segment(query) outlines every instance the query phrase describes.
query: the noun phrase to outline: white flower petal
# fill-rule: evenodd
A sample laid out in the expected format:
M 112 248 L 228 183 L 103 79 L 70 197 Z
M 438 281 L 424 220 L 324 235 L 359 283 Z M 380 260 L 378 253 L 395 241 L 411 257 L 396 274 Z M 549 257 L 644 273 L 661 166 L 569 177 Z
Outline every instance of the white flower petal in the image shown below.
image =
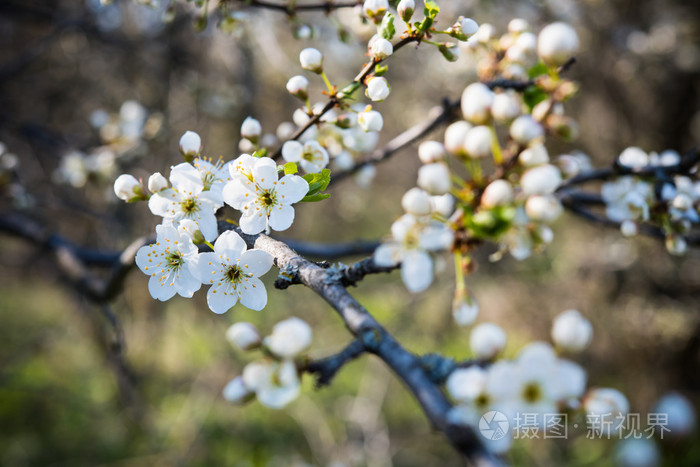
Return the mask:
M 255 277 L 260 276 L 268 272 L 272 265 L 273 259 L 271 255 L 263 250 L 253 249 L 246 251 L 241 255 L 239 265 L 243 266 L 244 272 L 251 274 Z
M 195 292 L 199 290 L 201 286 L 201 282 L 191 271 L 188 267 L 183 267 L 180 271 L 178 276 L 174 283 L 175 291 L 181 296 L 187 298 L 191 298 Z
M 219 285 L 215 284 L 208 290 L 207 297 L 207 303 L 209 307 L 214 313 L 223 314 L 236 304 L 238 300 L 238 296 L 231 287 L 226 284 Z
M 258 186 L 263 189 L 266 190 L 273 188 L 274 184 L 278 179 L 276 162 L 269 157 L 263 157 L 257 161 L 253 169 L 253 176 Z
M 148 202 L 149 210 L 155 215 L 163 217 L 169 215 L 174 202 L 180 199 L 178 194 L 173 189 L 166 189 L 151 196 Z
M 171 168 L 170 181 L 175 189 L 182 194 L 190 196 L 199 194 L 203 190 L 203 185 L 200 172 L 195 167 L 188 163 L 181 163 Z
M 409 290 L 414 293 L 420 292 L 428 288 L 433 279 L 433 266 L 431 258 L 426 252 L 419 250 L 410 250 L 405 254 L 402 262 L 401 273 L 403 281 Z
M 307 181 L 301 177 L 296 175 L 286 175 L 279 180 L 276 187 L 276 192 L 280 203 L 285 204 L 291 204 L 299 202 L 309 192 L 309 186 Z
M 233 261 L 241 257 L 241 256 L 246 250 L 246 246 L 245 241 L 234 231 L 230 230 L 221 234 L 214 244 L 216 254 L 219 255 L 224 254 L 233 259 Z
M 285 230 L 291 226 L 293 222 L 295 213 L 293 208 L 289 205 L 282 204 L 274 207 L 270 210 L 269 227 L 277 231 L 281 231 Z
M 401 261 L 403 250 L 397 243 L 392 242 L 380 245 L 374 252 L 374 261 L 378 266 L 387 267 L 393 266 L 397 264 Z
M 264 231 L 267 225 L 267 215 L 259 208 L 252 209 L 252 205 L 249 208 L 240 219 L 240 226 L 242 231 L 247 234 L 253 235 Z
M 238 291 L 240 295 L 241 304 L 253 310 L 258 311 L 263 309 L 267 303 L 267 294 L 263 282 L 256 278 L 250 278 L 238 286 Z
M 235 209 L 241 210 L 245 204 L 255 197 L 255 192 L 248 188 L 250 187 L 240 179 L 235 179 L 225 185 L 222 191 L 222 195 L 223 201 Z
M 170 299 L 176 294 L 176 290 L 168 285 L 165 280 L 159 280 L 161 276 L 157 275 L 154 275 L 150 277 L 148 285 L 149 292 L 153 298 L 161 301 L 165 301 Z

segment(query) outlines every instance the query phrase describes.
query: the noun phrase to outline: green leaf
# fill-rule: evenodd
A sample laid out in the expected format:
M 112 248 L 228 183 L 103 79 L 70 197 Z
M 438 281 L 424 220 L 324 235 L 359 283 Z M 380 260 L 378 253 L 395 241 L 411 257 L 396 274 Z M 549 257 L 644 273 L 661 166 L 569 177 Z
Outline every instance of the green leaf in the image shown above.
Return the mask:
M 381 23 L 380 28 L 380 33 L 383 38 L 387 40 L 391 40 L 394 36 L 396 31 L 394 24 L 394 20 L 395 18 L 393 14 L 388 11 L 384 16 Z
M 388 65 L 377 64 L 375 67 L 375 76 L 381 76 L 385 74 L 388 70 Z
M 515 216 L 515 209 L 511 206 L 499 206 L 488 210 L 482 209 L 477 212 L 473 212 L 465 211 L 464 226 L 471 230 L 475 238 L 497 239 L 509 229 Z
M 529 86 L 523 93 L 523 100 L 531 112 L 535 105 L 547 98 L 547 94 L 537 86 Z
M 298 172 L 298 168 L 295 162 L 287 162 L 283 167 L 285 176 L 286 175 L 295 174 Z
M 268 151 L 266 148 L 262 148 L 260 149 L 255 151 L 252 155 L 252 156 L 257 158 L 266 157 L 268 153 Z
M 426 0 L 424 3 L 425 8 L 424 9 L 424 15 L 432 20 L 434 20 L 438 13 L 439 13 L 440 9 L 437 3 L 433 0 Z
M 535 65 L 528 70 L 528 75 L 531 79 L 541 75 L 548 74 L 549 71 L 547 67 L 544 63 L 540 62 L 539 63 Z
M 330 182 L 330 169 L 324 169 L 319 173 L 315 173 L 305 174 L 303 177 L 309 185 L 309 190 L 303 201 L 319 201 L 330 196 L 325 194 L 319 193 L 325 190 Z
M 357 82 L 353 82 L 345 87 L 339 92 L 338 97 L 342 99 L 352 97 L 355 91 L 361 87 L 361 83 Z
M 305 196 L 301 201 L 302 202 L 316 202 L 321 201 L 330 197 L 331 195 L 327 193 L 317 193 L 317 194 Z

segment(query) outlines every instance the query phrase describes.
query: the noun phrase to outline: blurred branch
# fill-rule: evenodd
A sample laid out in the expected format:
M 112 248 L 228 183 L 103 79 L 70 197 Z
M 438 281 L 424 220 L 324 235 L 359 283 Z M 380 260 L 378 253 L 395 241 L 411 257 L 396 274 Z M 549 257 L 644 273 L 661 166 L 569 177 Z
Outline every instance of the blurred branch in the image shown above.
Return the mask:
M 366 350 L 364 344 L 358 340 L 354 340 L 341 351 L 331 356 L 318 360 L 308 362 L 303 370 L 316 375 L 316 387 L 328 386 L 339 370 L 346 364 L 362 355 Z
M 298 4 L 294 1 L 289 1 L 285 3 L 278 3 L 262 0 L 236 0 L 236 2 L 251 7 L 256 7 L 279 11 L 285 13 L 290 17 L 295 15 L 299 12 L 306 11 L 324 11 L 328 13 L 333 10 L 344 8 L 349 8 L 364 4 L 362 0 L 337 1 L 329 0 L 312 3 Z
M 285 244 L 262 234 L 248 235 L 237 230 L 249 246 L 266 251 L 273 256 L 275 264 L 281 269 L 294 269 L 301 282 L 325 300 L 336 310 L 348 329 L 363 345 L 366 351 L 373 353 L 384 361 L 406 385 L 421 406 L 426 415 L 435 428 L 445 434 L 455 449 L 469 458 L 474 465 L 485 466 L 503 465 L 501 461 L 485 449 L 472 428 L 452 423 L 448 420 L 448 414 L 452 407 L 439 386 L 434 383 L 423 367 L 420 357 L 408 351 L 363 307 L 350 295 L 342 284 L 335 280 L 328 280 L 328 270 L 300 256 Z

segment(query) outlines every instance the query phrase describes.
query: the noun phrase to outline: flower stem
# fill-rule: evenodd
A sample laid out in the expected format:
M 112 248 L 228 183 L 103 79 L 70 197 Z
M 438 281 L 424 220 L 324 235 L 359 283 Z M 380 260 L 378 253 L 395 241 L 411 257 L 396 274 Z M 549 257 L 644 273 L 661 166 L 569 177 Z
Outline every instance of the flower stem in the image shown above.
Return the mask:
M 332 94 L 334 91 L 334 89 L 327 76 L 323 70 L 320 75 L 324 81 L 325 85 L 326 85 L 329 92 L 330 93 Z
M 498 138 L 494 124 L 490 124 L 489 127 L 491 134 L 491 146 L 494 162 L 498 165 L 503 165 L 503 158 L 500 144 Z

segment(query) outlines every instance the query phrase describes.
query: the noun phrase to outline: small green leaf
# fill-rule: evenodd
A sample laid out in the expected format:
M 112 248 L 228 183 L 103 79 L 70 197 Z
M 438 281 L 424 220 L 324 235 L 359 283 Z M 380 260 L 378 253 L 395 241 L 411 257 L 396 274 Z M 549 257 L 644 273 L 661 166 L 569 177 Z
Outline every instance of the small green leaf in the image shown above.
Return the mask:
M 424 13 L 427 18 L 434 20 L 438 13 L 439 13 L 440 9 L 437 3 L 433 0 L 426 0 L 424 3 L 425 8 L 424 9 Z
M 354 82 L 348 85 L 339 92 L 338 97 L 342 99 L 352 97 L 355 91 L 361 87 L 361 83 L 357 82 Z
M 388 70 L 388 65 L 377 64 L 375 67 L 375 76 L 381 76 L 385 74 Z
M 293 162 L 287 162 L 283 167 L 285 175 L 296 174 L 298 171 L 297 165 Z
M 316 202 L 321 201 L 330 197 L 330 194 L 326 193 L 317 193 L 317 194 L 305 196 L 301 201 L 302 202 Z
M 257 150 L 251 155 L 254 157 L 260 158 L 262 157 L 266 157 L 268 153 L 268 151 L 266 148 L 262 148 Z
M 547 67 L 544 63 L 540 62 L 539 63 L 535 65 L 528 70 L 528 75 L 531 79 L 541 75 L 548 74 L 549 71 Z
M 523 99 L 525 103 L 528 107 L 530 111 L 540 102 L 547 98 L 547 94 L 537 86 L 529 86 L 523 93 Z
M 384 16 L 381 23 L 379 30 L 382 37 L 387 40 L 391 40 L 395 35 L 396 31 L 394 24 L 394 20 L 395 18 L 393 14 L 388 11 Z
M 305 174 L 303 177 L 309 185 L 309 191 L 307 192 L 307 196 L 314 195 L 326 189 L 326 188 L 330 182 L 330 169 L 324 169 L 319 173 L 313 173 Z

